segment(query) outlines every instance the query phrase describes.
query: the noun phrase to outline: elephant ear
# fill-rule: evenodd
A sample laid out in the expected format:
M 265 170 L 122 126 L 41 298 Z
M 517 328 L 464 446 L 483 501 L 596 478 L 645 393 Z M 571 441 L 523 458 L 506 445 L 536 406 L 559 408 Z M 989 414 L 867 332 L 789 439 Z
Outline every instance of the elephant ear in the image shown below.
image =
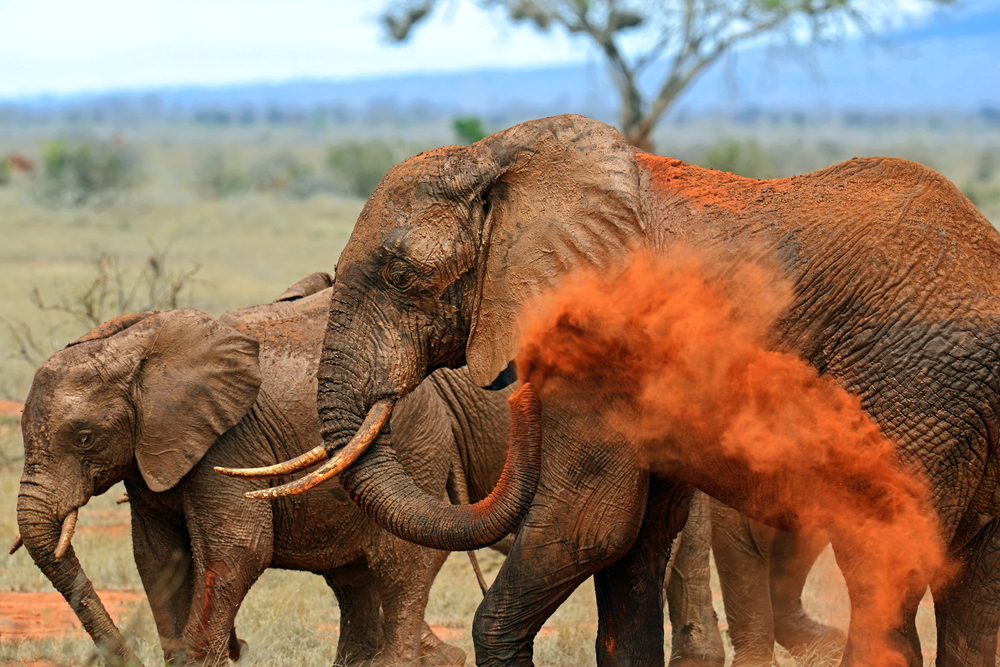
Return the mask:
M 213 443 L 244 416 L 255 402 L 261 382 L 258 342 L 200 312 L 192 310 L 174 310 L 154 316 L 157 321 L 146 336 L 146 344 L 136 376 L 138 423 L 136 458 L 141 474 L 151 490 L 158 492 L 172 488 L 199 461 Z
M 160 311 L 146 311 L 146 312 L 126 314 L 118 316 L 107 321 L 92 330 L 83 336 L 68 344 L 66 348 L 94 340 L 108 338 L 133 326 L 141 321 L 158 313 Z
M 290 287 L 273 302 L 276 303 L 297 300 L 319 292 L 332 286 L 333 284 L 333 278 L 326 272 L 315 272 L 300 280 Z
M 643 240 L 645 226 L 640 209 L 639 169 L 634 150 L 615 128 L 580 116 L 559 116 L 519 125 L 491 136 L 470 147 L 470 170 L 478 180 L 479 197 L 489 206 L 482 231 L 478 284 L 481 291 L 474 309 L 466 358 L 473 380 L 481 387 L 489 386 L 508 365 L 517 352 L 518 316 L 524 303 L 554 286 L 570 271 L 583 267 L 607 269 L 624 262 Z

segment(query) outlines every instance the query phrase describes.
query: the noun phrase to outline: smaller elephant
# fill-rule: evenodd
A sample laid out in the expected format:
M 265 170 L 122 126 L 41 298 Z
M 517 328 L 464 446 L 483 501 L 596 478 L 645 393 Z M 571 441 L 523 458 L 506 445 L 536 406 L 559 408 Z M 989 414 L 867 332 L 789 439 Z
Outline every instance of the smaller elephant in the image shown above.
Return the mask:
M 336 595 L 342 613 L 337 663 L 464 665 L 464 652 L 437 639 L 423 620 L 429 588 L 448 553 L 419 547 L 378 528 L 349 498 L 336 480 L 306 497 L 260 503 L 243 497 L 261 482 L 219 476 L 212 466 L 262 466 L 302 454 L 321 441 L 316 410 L 316 371 L 330 299 L 329 276 L 314 274 L 289 290 L 274 304 L 225 313 L 218 321 L 192 309 L 125 315 L 101 325 L 49 359 L 37 372 L 22 416 L 25 462 L 18 501 L 18 524 L 29 554 L 69 603 L 112 665 L 139 664 L 101 604 L 74 553 L 70 540 L 78 511 L 93 496 L 124 480 L 131 508 L 134 557 L 151 606 L 167 662 L 217 665 L 238 657 L 244 645 L 235 635 L 234 620 L 244 596 L 264 570 L 271 567 L 320 573 Z M 395 411 L 391 423 L 401 462 L 416 475 L 423 490 L 440 498 L 480 500 L 496 484 L 506 460 L 510 423 L 507 392 L 488 392 L 472 385 L 466 370 L 445 371 L 429 380 Z

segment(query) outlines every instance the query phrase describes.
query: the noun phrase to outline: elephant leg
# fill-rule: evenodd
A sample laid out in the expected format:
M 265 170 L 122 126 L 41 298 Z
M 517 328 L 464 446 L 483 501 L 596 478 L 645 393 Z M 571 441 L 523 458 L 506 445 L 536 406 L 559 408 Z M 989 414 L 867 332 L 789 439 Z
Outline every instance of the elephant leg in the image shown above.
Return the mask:
M 967 545 L 956 555 L 957 571 L 947 583 L 933 588 L 937 633 L 937 653 L 936 666 L 941 667 L 995 666 L 997 650 L 997 637 L 1000 626 L 1000 519 L 995 518 Z
M 437 636 L 424 620 L 421 632 L 420 650 L 421 664 L 427 667 L 448 667 L 465 665 L 466 655 L 464 650 L 446 643 Z M 430 563 L 429 581 L 433 582 L 451 552 L 427 549 L 426 553 Z
M 249 589 L 266 568 L 266 560 L 242 547 L 234 546 L 223 549 L 213 549 L 204 555 L 202 565 L 199 561 L 195 544 L 196 553 L 194 587 L 189 617 L 182 636 L 182 652 L 185 660 L 199 664 L 213 665 L 226 663 L 231 651 L 230 640 L 237 612 Z
M 325 580 L 336 596 L 340 612 L 340 630 L 336 658 L 336 664 L 348 667 L 372 662 L 379 651 L 380 599 L 375 581 L 365 566 L 358 565 L 341 568 L 334 572 L 324 574 Z
M 433 631 L 425 621 L 422 628 L 420 649 L 421 663 L 427 667 L 462 667 L 466 661 L 466 654 L 462 649 L 448 644 L 441 640 Z
M 376 582 L 383 613 L 382 617 L 383 641 L 376 663 L 388 665 L 409 665 L 419 662 L 424 614 L 433 578 L 441 564 L 434 565 L 436 553 L 392 536 L 386 535 L 384 547 L 375 554 L 369 554 L 369 568 Z
M 196 484 L 197 476 L 185 490 L 187 522 L 190 533 L 194 567 L 192 599 L 187 621 L 182 634 L 182 653 L 185 660 L 199 664 L 226 664 L 230 651 L 230 638 L 237 612 L 248 591 L 272 561 L 272 517 L 269 506 L 242 498 L 220 497 L 215 480 L 209 477 L 206 484 Z M 246 492 L 242 485 L 232 490 L 233 494 Z
M 181 637 L 190 610 L 193 585 L 193 565 L 187 532 L 181 527 L 151 518 L 142 509 L 141 494 L 132 493 L 132 531 L 134 559 L 150 605 L 160 640 L 165 662 L 170 663 L 175 660 L 181 645 Z
M 904 665 L 908 667 L 923 667 L 922 653 L 915 622 L 917 610 L 928 583 L 913 585 L 900 604 L 898 625 L 889 629 L 884 637 L 873 636 L 869 623 L 874 615 L 872 593 L 863 583 L 868 578 L 860 574 L 871 565 L 856 556 L 865 550 L 856 544 L 849 543 L 845 544 L 832 540 L 837 561 L 846 582 L 851 604 L 851 618 L 844 652 L 840 667 L 870 667 L 874 665 Z M 899 657 L 887 657 L 875 646 L 888 648 L 897 652 Z
M 666 586 L 666 595 L 672 632 L 670 667 L 697 666 L 723 667 L 726 657 L 717 617 L 713 605 L 710 584 L 710 561 L 712 522 L 710 511 L 710 498 L 697 490 L 691 499 L 687 521 L 675 545 L 672 568 Z
M 712 546 L 720 582 L 731 641 L 734 649 L 734 667 L 770 666 L 774 658 L 774 631 L 768 579 L 774 529 L 752 520 L 731 507 L 713 499 L 709 501 L 711 511 Z
M 770 595 L 774 624 L 774 637 L 779 644 L 791 652 L 798 653 L 807 648 L 842 649 L 847 637 L 840 629 L 817 622 L 808 615 L 803 607 L 801 597 L 808 576 L 816 560 L 830 540 L 823 534 L 795 534 L 775 529 L 770 561 Z
M 580 583 L 627 553 L 638 535 L 646 507 L 649 476 L 637 452 L 625 441 L 593 443 L 593 434 L 608 430 L 597 418 L 592 424 L 580 410 L 558 414 L 559 406 L 547 405 L 543 412 L 543 424 L 547 431 L 538 489 L 510 553 L 476 613 L 473 624 L 477 666 L 531 666 L 534 637 L 550 614 L 564 601 Z
M 690 487 L 651 475 L 649 493 L 645 515 L 639 534 L 629 551 L 621 558 L 594 575 L 594 581 L 599 617 L 599 627 L 596 647 L 598 664 L 607 667 L 634 665 L 663 665 L 663 580 L 672 542 L 683 526 L 687 517 L 691 493 Z

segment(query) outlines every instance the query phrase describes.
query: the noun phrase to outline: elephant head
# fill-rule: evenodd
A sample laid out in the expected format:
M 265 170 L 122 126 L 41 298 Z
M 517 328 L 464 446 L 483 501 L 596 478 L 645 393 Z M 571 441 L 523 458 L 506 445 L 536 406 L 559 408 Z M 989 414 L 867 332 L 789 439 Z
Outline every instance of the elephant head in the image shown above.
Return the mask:
M 50 358 L 36 373 L 22 416 L 25 461 L 18 499 L 18 522 L 23 542 L 35 562 L 66 599 L 111 664 L 140 664 L 122 640 L 75 555 L 70 540 L 79 508 L 123 479 L 142 480 L 155 493 L 174 487 L 223 433 L 237 423 L 255 402 L 260 383 L 257 342 L 195 310 L 125 315 L 103 324 Z
M 306 482 L 294 484 L 288 491 L 298 491 L 337 473 L 353 498 L 385 528 L 411 541 L 442 549 L 465 550 L 491 543 L 513 528 L 530 501 L 533 488 L 522 487 L 512 505 L 495 502 L 464 516 L 459 508 L 435 506 L 415 489 L 395 460 L 386 432 L 379 436 L 396 399 L 411 391 L 435 368 L 468 365 L 473 379 L 482 386 L 493 385 L 515 356 L 518 310 L 525 300 L 551 287 L 568 268 L 579 266 L 607 267 L 623 260 L 642 241 L 639 171 L 634 151 L 614 128 L 581 117 L 563 116 L 519 125 L 469 146 L 442 148 L 413 157 L 390 170 L 366 205 L 337 264 L 333 298 L 319 371 L 318 405 L 325 445 L 293 464 L 302 468 L 337 450 L 337 455 Z M 474 522 L 487 515 L 499 517 L 489 528 Z M 268 489 L 257 497 L 273 497 L 285 492 Z M 289 468 L 274 468 L 271 473 L 287 473 Z

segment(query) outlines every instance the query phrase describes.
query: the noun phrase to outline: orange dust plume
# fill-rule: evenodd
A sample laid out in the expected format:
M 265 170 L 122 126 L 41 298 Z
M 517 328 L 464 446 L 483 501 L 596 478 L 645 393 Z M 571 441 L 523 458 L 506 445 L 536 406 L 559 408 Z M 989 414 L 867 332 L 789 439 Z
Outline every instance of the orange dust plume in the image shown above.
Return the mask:
M 932 578 L 943 576 L 945 556 L 925 486 L 899 466 L 894 448 L 863 409 L 860 400 L 797 356 L 774 349 L 774 330 L 793 299 L 791 286 L 774 270 L 753 262 L 709 256 L 689 249 L 662 256 L 637 255 L 625 269 L 610 278 L 588 271 L 569 276 L 562 286 L 525 307 L 517 362 L 520 380 L 533 382 L 543 401 L 583 401 L 602 412 L 607 428 L 624 434 L 645 452 L 651 466 L 685 480 L 759 520 L 790 530 L 827 532 L 833 542 L 852 597 L 852 639 L 864 657 L 858 664 L 903 665 L 888 638 L 892 627 L 899 622 L 901 605 L 921 595 Z

